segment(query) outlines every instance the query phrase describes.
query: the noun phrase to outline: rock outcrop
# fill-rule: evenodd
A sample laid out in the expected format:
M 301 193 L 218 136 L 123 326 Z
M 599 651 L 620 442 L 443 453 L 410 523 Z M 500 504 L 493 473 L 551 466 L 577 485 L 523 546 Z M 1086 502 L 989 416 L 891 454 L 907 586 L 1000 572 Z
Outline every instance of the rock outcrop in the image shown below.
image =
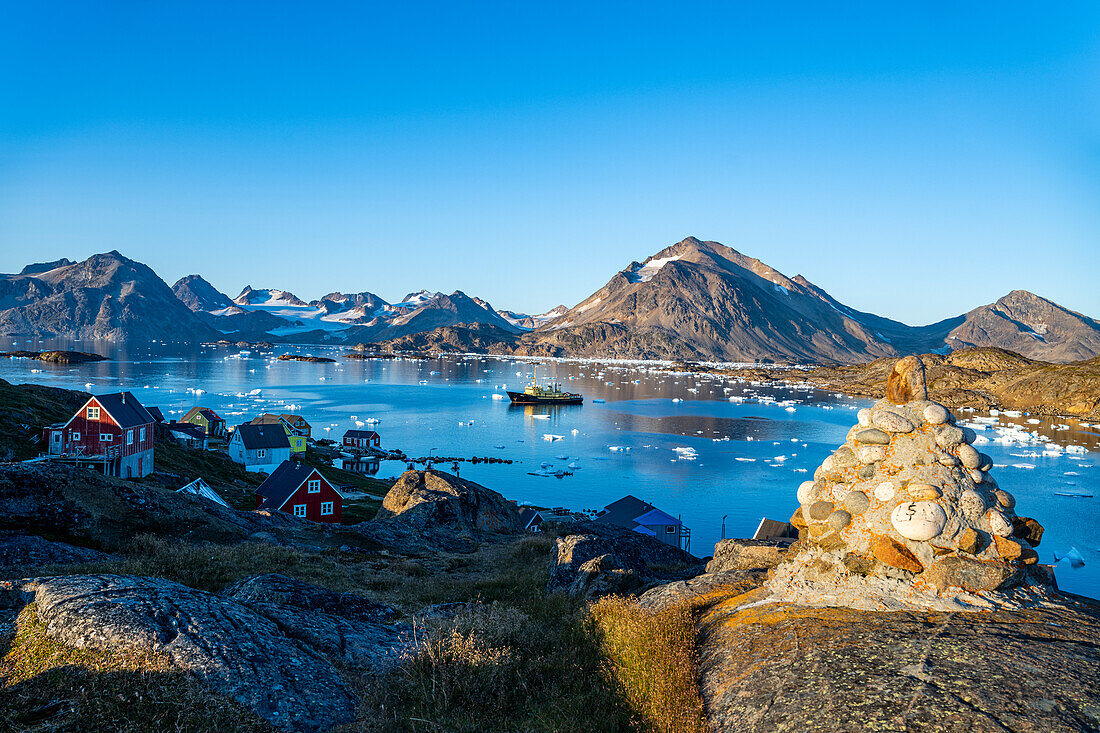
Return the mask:
M 706 566 L 706 573 L 741 570 L 764 569 L 775 567 L 784 557 L 793 541 L 784 539 L 776 540 L 724 539 L 716 544 L 713 557 Z
M 400 614 L 394 609 L 350 593 L 338 593 L 277 574 L 266 574 L 243 579 L 223 590 L 220 595 L 250 608 L 276 624 L 282 633 L 351 667 L 378 672 L 392 667 L 407 642 L 408 629 L 394 624 Z
M 998 408 L 1027 411 L 1034 414 L 1061 415 L 1100 419 L 1100 357 L 1078 362 L 1057 364 L 1034 360 L 1013 352 L 992 348 L 961 349 L 946 355 L 924 353 L 919 357 L 924 364 L 929 398 L 951 408 L 968 407 L 979 409 Z M 851 395 L 878 398 L 884 395 L 887 380 L 896 359 L 884 358 L 865 364 L 837 367 L 818 367 L 808 371 L 787 369 L 755 368 L 722 371 L 730 376 L 753 381 L 779 381 L 809 383 L 827 390 Z
M 797 490 L 800 506 L 791 520 L 800 530 L 800 539 L 788 559 L 776 568 L 769 586 L 776 598 L 811 605 L 832 605 L 871 609 L 924 607 L 945 610 L 962 610 L 1023 603 L 1042 598 L 1053 585 L 1050 573 L 1036 567 L 1042 528 L 1035 520 L 1016 514 L 1015 499 L 991 477 L 992 460 L 972 447 L 973 432 L 956 426 L 948 409 L 927 399 L 924 365 L 917 357 L 908 357 L 897 362 L 887 381 L 887 398 L 861 411 L 845 442 Z
M 171 663 L 217 692 L 233 698 L 277 726 L 298 731 L 322 731 L 354 720 L 357 702 L 330 659 L 306 640 L 285 632 L 276 621 L 242 603 L 160 579 L 107 575 L 79 575 L 0 583 L 0 598 L 9 607 L 20 607 L 32 601 L 49 636 L 70 646 L 116 652 L 153 652 L 165 655 Z M 246 590 L 238 589 L 248 599 Z
M 905 612 L 882 613 L 842 608 L 819 608 L 781 603 L 765 603 L 767 592 L 733 587 L 713 591 L 699 622 L 699 667 L 706 714 L 712 730 L 745 732 L 798 731 L 843 732 L 861 730 L 930 731 L 968 733 L 972 731 L 1023 731 L 1037 733 L 1075 733 L 1100 729 L 1100 657 L 1095 651 L 1100 633 L 1100 605 L 1087 599 L 1066 596 L 1041 608 L 983 613 Z
M 654 585 L 697 575 L 702 569 L 701 562 L 687 552 L 645 535 L 609 525 L 589 522 L 571 526 L 575 534 L 557 538 L 549 560 L 548 592 L 563 591 L 576 596 L 596 597 L 601 595 L 637 593 Z
M 381 508 L 372 520 L 356 526 L 367 535 L 388 546 L 405 549 L 441 549 L 457 551 L 475 550 L 477 542 L 522 533 L 522 527 L 516 507 L 499 493 L 480 485 L 437 470 L 428 469 L 423 471 L 410 470 L 402 474 L 384 498 Z

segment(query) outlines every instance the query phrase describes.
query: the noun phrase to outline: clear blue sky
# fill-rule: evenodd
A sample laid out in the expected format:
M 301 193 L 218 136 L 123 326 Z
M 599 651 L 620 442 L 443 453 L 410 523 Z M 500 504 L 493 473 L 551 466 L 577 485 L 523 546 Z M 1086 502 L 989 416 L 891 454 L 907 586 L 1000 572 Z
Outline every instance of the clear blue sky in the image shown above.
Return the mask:
M 505 308 L 534 312 L 580 301 L 625 266 L 689 235 L 722 241 L 791 275 L 801 273 L 852 306 L 915 323 L 937 321 L 1023 287 L 1100 318 L 1100 3 L 563 3 L 330 3 L 0 2 L 0 271 L 18 271 L 25 263 L 117 249 L 150 265 L 168 282 L 197 271 L 233 297 L 243 285 L 286 288 L 309 300 L 331 290 L 371 290 L 392 301 L 415 289 L 463 290 Z

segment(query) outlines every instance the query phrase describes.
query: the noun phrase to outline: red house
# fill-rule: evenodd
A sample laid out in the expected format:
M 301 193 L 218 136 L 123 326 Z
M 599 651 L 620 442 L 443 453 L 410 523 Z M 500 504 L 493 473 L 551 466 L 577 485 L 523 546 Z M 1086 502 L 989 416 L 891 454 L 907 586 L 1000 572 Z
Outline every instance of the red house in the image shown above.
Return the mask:
M 107 475 L 129 478 L 148 476 L 154 469 L 154 428 L 156 420 L 129 391 L 92 397 L 65 423 L 44 428 L 43 435 L 48 454 L 101 470 Z
M 362 448 L 378 448 L 380 444 L 380 437 L 378 432 L 352 429 L 345 432 L 342 443 L 343 447 Z
M 284 512 L 316 522 L 337 523 L 341 521 L 343 496 L 317 469 L 304 465 L 299 461 L 287 461 L 281 463 L 256 490 L 257 508 Z

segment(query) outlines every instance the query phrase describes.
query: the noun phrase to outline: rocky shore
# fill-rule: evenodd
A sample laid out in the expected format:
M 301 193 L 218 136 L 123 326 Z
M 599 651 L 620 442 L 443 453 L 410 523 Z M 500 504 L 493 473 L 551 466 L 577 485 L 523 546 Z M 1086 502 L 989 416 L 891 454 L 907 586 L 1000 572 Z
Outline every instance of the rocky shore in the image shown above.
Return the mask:
M 1057 364 L 1029 359 L 1013 352 L 991 348 L 975 348 L 955 351 L 946 355 L 923 354 L 919 357 L 926 366 L 930 398 L 950 408 L 1001 409 L 1026 411 L 1038 415 L 1063 416 L 1091 419 L 1100 418 L 1100 357 L 1062 364 Z M 879 398 L 885 393 L 886 381 L 896 359 L 884 358 L 867 363 L 845 366 L 824 366 L 808 369 L 761 367 L 738 369 L 716 369 L 687 365 L 683 367 L 752 381 L 811 384 L 820 388 L 853 396 Z

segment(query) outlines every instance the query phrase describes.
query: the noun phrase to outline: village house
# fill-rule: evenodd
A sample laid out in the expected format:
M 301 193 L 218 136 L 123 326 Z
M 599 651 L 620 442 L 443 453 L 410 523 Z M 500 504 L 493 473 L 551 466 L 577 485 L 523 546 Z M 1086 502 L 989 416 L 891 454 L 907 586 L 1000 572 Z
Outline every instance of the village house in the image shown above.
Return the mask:
M 286 433 L 281 425 L 255 425 L 246 423 L 238 426 L 231 433 L 228 448 L 228 454 L 232 460 L 242 465 L 249 471 L 270 473 L 283 462 L 289 459 L 291 454 L 290 443 Z
M 311 438 L 311 426 L 304 418 L 299 415 L 289 414 L 280 414 L 279 417 L 285 421 L 297 434 L 309 439 Z
M 256 505 L 258 510 L 282 511 L 298 517 L 317 522 L 337 523 L 341 521 L 343 496 L 316 468 L 303 465 L 300 461 L 288 461 L 282 463 L 256 490 Z
M 631 495 L 628 495 L 608 505 L 597 515 L 594 521 L 618 526 L 651 536 L 665 543 L 690 552 L 690 529 L 684 526 L 680 520 Z
M 66 423 L 49 426 L 43 430 L 43 439 L 49 456 L 101 471 L 107 475 L 125 478 L 145 477 L 154 471 L 155 419 L 129 391 L 91 397 Z
M 304 453 L 306 449 L 307 437 L 306 432 L 301 432 L 289 422 L 287 418 L 300 420 L 306 427 L 306 431 L 310 430 L 307 422 L 292 415 L 280 415 L 265 413 L 249 422 L 253 425 L 278 425 L 282 427 L 288 438 L 292 455 Z
M 227 432 L 227 428 L 226 421 L 211 409 L 205 407 L 197 406 L 189 409 L 180 422 L 188 422 L 202 427 L 208 437 L 220 438 L 225 436 Z
M 342 441 L 342 447 L 363 449 L 380 448 L 380 436 L 376 431 L 351 429 L 344 433 Z
M 179 445 L 190 448 L 206 449 L 208 445 L 208 438 L 204 429 L 198 425 L 187 422 L 171 422 L 160 425 L 166 435 Z

